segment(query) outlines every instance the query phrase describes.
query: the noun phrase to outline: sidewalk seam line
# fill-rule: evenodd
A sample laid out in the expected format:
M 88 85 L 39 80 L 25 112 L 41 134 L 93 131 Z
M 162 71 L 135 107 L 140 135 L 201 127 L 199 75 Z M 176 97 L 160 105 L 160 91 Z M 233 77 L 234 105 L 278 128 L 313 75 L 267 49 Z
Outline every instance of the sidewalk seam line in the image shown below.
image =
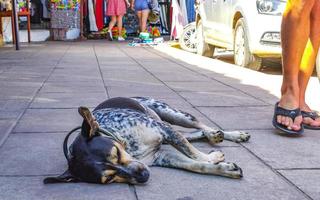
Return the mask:
M 96 48 L 95 44 L 93 44 L 93 48 L 94 54 L 96 58 L 97 63 L 99 72 L 104 86 L 105 92 L 108 100 L 110 97 L 107 86 L 106 85 L 106 84 L 101 68 L 98 56 L 96 52 Z
M 155 51 L 148 51 L 151 52 L 169 61 L 182 67 L 184 67 L 183 68 L 200 75 L 205 77 L 211 80 L 217 81 L 218 82 L 226 86 L 239 91 L 242 93 L 247 95 L 253 98 L 269 105 L 271 105 L 270 103 L 266 102 L 262 99 L 256 97 L 238 88 L 236 88 L 230 85 L 228 85 L 223 82 L 206 75 L 202 73 L 191 69 L 178 62 L 177 62 L 171 58 L 166 56 L 163 56 L 162 53 L 157 52 L 153 52 L 156 51 L 153 47 L 153 50 Z M 181 62 L 183 62 L 182 60 Z M 217 73 L 216 71 L 215 73 Z
M 313 198 L 312 198 L 305 192 L 301 189 L 295 184 L 282 174 L 281 173 L 276 170 L 278 169 L 272 168 L 272 166 L 266 163 L 263 159 L 258 156 L 244 145 L 240 143 L 240 147 L 241 146 L 245 149 L 257 159 L 261 162 L 268 168 L 276 175 L 279 177 L 280 177 L 286 182 L 294 188 L 308 199 L 313 200 Z
M 15 121 L 10 127 L 4 134 L 4 136 L 0 141 L 0 151 L 7 140 L 10 134 L 18 124 L 22 117 L 26 112 L 29 107 L 30 107 L 33 102 L 35 98 L 39 92 L 43 87 L 44 85 L 51 76 L 56 68 L 59 64 L 66 54 L 66 53 L 70 48 L 71 46 L 69 45 L 66 49 L 63 54 L 57 62 L 53 67 L 49 73 L 47 77 L 42 83 L 41 85 L 30 100 L 29 101 L 27 105 L 24 109 L 15 120 Z

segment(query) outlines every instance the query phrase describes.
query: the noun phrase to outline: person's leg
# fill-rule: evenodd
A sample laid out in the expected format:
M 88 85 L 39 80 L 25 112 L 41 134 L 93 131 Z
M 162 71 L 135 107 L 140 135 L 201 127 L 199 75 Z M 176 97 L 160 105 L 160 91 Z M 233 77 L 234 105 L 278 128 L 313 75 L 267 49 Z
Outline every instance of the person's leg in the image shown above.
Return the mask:
M 320 41 L 320 2 L 319 0 L 315 1 L 315 2 L 311 12 L 310 23 L 310 34 L 308 42 L 303 55 L 300 67 L 299 77 L 300 97 L 300 109 L 303 111 L 310 112 L 312 111 L 306 103 L 305 98 L 305 94 L 309 79 L 314 70 L 315 62 L 319 47 Z M 320 117 L 315 120 L 309 117 L 305 117 L 303 120 L 303 123 L 308 124 L 315 127 L 320 127 Z
M 138 17 L 139 25 L 139 31 L 140 29 L 141 30 L 142 20 L 142 11 L 140 10 L 138 11 L 136 11 L 137 17 Z M 141 32 L 141 31 L 140 31 L 140 32 Z
M 112 31 L 112 29 L 116 23 L 117 19 L 116 20 L 116 16 L 111 16 L 111 19 L 109 23 L 107 37 L 108 40 L 111 41 L 113 40 Z
M 118 33 L 119 35 L 117 36 L 122 37 L 122 21 L 123 15 L 118 15 L 117 17 L 117 21 Z
M 108 30 L 108 31 L 112 31 L 112 27 L 113 28 L 117 21 L 117 16 L 111 16 L 111 19 L 109 23 Z
M 299 82 L 298 80 L 299 68 L 304 50 L 307 42 L 310 30 L 310 14 L 315 0 L 288 0 L 286 9 L 283 15 L 281 30 L 282 57 L 283 65 L 283 80 L 282 84 L 281 91 L 282 96 L 278 105 L 283 108 L 292 110 L 298 108 L 299 108 Z M 285 126 L 289 129 L 296 131 L 301 130 L 302 116 L 296 117 L 294 121 L 289 117 L 278 115 L 277 118 L 277 122 Z
M 144 10 L 142 10 L 141 18 L 141 22 L 140 31 L 142 32 L 147 30 L 147 21 L 150 10 L 148 9 Z

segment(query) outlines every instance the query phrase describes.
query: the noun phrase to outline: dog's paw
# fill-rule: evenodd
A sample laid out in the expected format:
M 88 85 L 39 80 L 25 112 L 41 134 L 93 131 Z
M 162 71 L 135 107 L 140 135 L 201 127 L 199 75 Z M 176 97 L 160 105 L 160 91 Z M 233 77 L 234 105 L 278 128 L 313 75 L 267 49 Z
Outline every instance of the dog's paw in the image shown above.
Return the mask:
M 221 143 L 223 141 L 224 137 L 224 136 L 223 132 L 219 131 L 215 132 L 217 131 L 203 131 L 203 133 L 209 141 L 210 144 L 214 144 Z
M 242 131 L 223 131 L 224 135 L 224 139 L 238 143 L 241 142 L 247 142 L 250 138 L 250 134 L 248 132 Z
M 242 170 L 239 166 L 234 163 L 226 162 L 221 162 L 217 164 L 216 165 L 220 172 L 219 175 L 228 177 L 238 179 L 243 177 L 243 173 Z
M 208 155 L 208 162 L 215 164 L 216 164 L 225 160 L 224 153 L 223 153 L 220 151 L 211 151 Z

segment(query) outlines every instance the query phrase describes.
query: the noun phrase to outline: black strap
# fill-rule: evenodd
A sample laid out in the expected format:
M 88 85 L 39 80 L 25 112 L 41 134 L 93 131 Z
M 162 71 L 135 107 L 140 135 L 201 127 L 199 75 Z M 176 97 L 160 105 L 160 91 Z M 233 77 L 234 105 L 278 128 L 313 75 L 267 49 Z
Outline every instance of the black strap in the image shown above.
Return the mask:
M 289 117 L 294 121 L 297 116 L 301 115 L 301 110 L 299 108 L 292 110 L 285 109 L 281 107 L 278 106 L 278 104 L 275 106 L 277 106 L 275 110 L 275 115 L 278 116 L 278 115 L 285 116 Z
M 307 117 L 311 118 L 311 119 L 315 120 L 320 117 L 318 113 L 314 111 L 311 112 L 301 111 L 302 115 L 304 118 Z
M 112 130 L 107 130 L 99 128 L 97 131 L 98 133 L 102 134 L 111 139 L 117 141 L 117 142 L 125 147 L 126 146 L 126 142 L 125 141 L 115 130 L 111 129 Z M 63 151 L 66 158 L 69 163 L 71 160 L 71 158 L 68 149 L 68 140 L 70 136 L 71 135 L 78 130 L 82 128 L 82 127 L 79 126 L 71 130 L 66 136 L 63 143 Z

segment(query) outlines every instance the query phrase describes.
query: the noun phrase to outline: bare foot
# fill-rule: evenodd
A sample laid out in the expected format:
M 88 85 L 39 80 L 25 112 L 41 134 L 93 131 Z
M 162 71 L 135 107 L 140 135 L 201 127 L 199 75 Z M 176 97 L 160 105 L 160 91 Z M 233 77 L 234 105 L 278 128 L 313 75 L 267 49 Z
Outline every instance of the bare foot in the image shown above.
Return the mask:
M 302 113 L 303 120 L 303 124 L 306 128 L 315 129 L 320 129 L 320 114 L 316 112 L 311 110 L 308 105 L 304 104 L 303 106 L 300 106 Z
M 282 124 L 282 125 L 287 127 L 288 130 L 298 131 L 301 130 L 301 126 L 302 122 L 303 119 L 301 115 L 298 116 L 294 118 L 294 120 L 290 117 L 289 116 L 277 115 L 277 123 Z M 294 107 L 295 106 L 290 106 L 283 104 L 280 102 L 279 101 L 278 107 L 285 108 L 283 109 L 290 110 L 294 110 L 299 107 L 298 106 Z

